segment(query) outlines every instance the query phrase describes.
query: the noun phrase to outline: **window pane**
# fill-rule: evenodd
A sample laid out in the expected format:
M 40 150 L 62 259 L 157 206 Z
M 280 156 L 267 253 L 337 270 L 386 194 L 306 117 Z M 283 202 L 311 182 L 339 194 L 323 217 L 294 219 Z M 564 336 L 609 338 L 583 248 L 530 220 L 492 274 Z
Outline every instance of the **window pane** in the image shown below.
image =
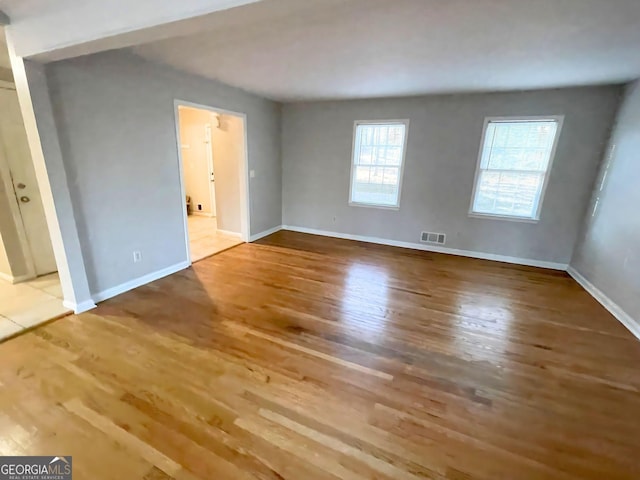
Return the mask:
M 354 182 L 361 183 L 368 183 L 369 181 L 371 168 L 370 167 L 366 167 L 358 166 L 356 169 L 355 173 Z
M 488 122 L 481 152 L 480 166 L 472 212 L 533 218 L 536 216 L 558 126 L 556 121 L 545 120 L 541 121 Z
M 402 159 L 402 147 L 395 147 L 387 147 L 385 151 L 385 164 L 387 165 L 400 166 Z
M 391 206 L 397 205 L 398 185 L 390 185 L 363 183 L 354 183 L 352 191 L 352 202 L 361 203 L 376 205 Z
M 389 145 L 394 145 L 400 147 L 402 147 L 404 140 L 404 125 L 400 126 L 394 126 L 390 129 L 389 138 Z
M 514 216 L 529 218 L 534 218 L 537 209 L 538 199 L 543 185 L 544 173 L 526 173 L 506 171 L 499 172 L 487 171 L 480 171 L 473 211 L 479 213 Z
M 383 182 L 381 183 L 388 185 L 397 185 L 399 180 L 398 178 L 399 170 L 398 168 L 386 168 L 384 169 L 383 178 Z
M 489 158 L 484 168 L 488 169 L 503 170 L 524 170 L 545 171 L 548 163 L 550 151 L 545 149 L 533 148 L 528 148 L 502 147 L 504 148 L 495 147 L 490 152 Z
M 376 124 L 374 125 L 358 125 L 356 131 L 356 137 L 351 195 L 351 202 L 387 206 L 397 206 L 398 202 L 401 164 L 402 164 L 406 126 L 402 124 Z
M 531 122 L 490 122 L 486 128 L 482 155 L 481 168 L 498 169 L 531 170 L 546 171 L 557 128 L 557 121 L 533 121 Z
M 361 146 L 360 150 L 360 154 L 358 159 L 356 159 L 356 164 L 365 165 L 369 165 L 373 164 L 375 155 L 374 152 L 375 147 L 369 146 Z
M 379 137 L 378 144 L 383 145 L 389 144 L 388 143 L 388 127 L 386 126 L 380 126 L 377 130 L 379 133 Z
M 373 145 L 373 129 L 369 127 L 363 127 L 360 129 L 361 135 L 361 141 L 363 145 Z

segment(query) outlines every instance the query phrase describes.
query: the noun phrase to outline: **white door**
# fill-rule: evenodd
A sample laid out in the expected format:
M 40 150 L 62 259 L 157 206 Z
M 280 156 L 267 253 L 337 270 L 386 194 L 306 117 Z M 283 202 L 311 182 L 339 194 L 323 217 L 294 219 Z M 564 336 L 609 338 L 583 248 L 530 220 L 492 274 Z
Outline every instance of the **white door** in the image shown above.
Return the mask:
M 57 270 L 51 241 L 29 148 L 16 91 L 0 86 L 0 145 L 8 164 L 28 243 L 29 251 L 24 254 L 31 254 L 37 275 L 43 275 Z
M 216 204 L 215 191 L 215 177 L 213 159 L 212 130 L 211 124 L 205 124 L 205 143 L 207 159 L 209 182 L 209 186 L 211 201 L 211 212 L 213 217 L 217 216 Z

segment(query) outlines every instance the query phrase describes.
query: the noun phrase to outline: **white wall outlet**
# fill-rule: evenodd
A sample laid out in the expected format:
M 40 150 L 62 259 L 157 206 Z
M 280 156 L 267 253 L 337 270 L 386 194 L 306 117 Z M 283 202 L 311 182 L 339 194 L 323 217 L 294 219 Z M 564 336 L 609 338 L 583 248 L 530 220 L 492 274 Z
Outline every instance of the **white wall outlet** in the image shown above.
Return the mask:
M 134 251 L 133 254 L 133 259 L 134 263 L 138 263 L 141 262 L 142 258 L 141 252 L 139 251 Z
M 251 169 L 249 173 L 250 173 L 250 178 L 255 178 L 255 170 Z

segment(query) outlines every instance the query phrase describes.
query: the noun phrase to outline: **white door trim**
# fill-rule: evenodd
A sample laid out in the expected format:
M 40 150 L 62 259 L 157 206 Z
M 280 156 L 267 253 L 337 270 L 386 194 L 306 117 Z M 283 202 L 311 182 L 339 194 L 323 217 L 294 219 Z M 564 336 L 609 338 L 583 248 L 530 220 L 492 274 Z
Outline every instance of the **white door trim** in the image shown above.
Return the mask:
M 208 170 L 207 174 L 209 182 L 210 209 L 211 211 L 209 216 L 213 217 L 217 217 L 217 207 L 215 195 L 215 174 L 213 154 L 213 148 L 212 125 L 208 122 L 205 126 L 205 134 L 207 142 L 207 166 Z M 213 175 L 214 181 L 210 180 Z
M 179 106 L 183 106 L 197 108 L 214 112 L 236 116 L 241 118 L 243 123 L 244 147 L 244 160 L 240 166 L 240 183 L 239 187 L 240 193 L 241 231 L 241 237 L 244 242 L 248 242 L 250 234 L 250 203 L 251 205 L 249 182 L 248 149 L 248 139 L 247 116 L 245 113 L 233 111 L 213 106 L 200 104 L 178 99 L 174 99 L 174 114 L 176 137 L 176 146 L 178 154 L 178 165 L 182 207 L 187 259 L 191 264 L 189 244 L 188 221 L 186 209 L 184 205 L 186 196 L 184 177 L 182 152 L 180 146 Z

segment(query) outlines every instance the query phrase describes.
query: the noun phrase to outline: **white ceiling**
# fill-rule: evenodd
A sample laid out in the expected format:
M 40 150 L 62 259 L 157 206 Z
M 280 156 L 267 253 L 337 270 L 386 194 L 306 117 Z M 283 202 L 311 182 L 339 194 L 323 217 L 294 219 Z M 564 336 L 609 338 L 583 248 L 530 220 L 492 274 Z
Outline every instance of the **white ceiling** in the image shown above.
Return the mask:
M 58 9 L 66 9 L 77 0 L 58 0 L 54 1 L 50 0 L 0 0 L 0 10 L 9 15 L 12 22 L 20 21 L 27 17 L 30 17 L 36 15 L 42 15 L 50 13 Z
M 146 58 L 227 83 L 276 100 L 288 101 L 307 99 L 352 98 L 471 91 L 489 91 L 543 88 L 624 82 L 640 77 L 640 0 L 265 0 L 211 15 L 191 35 L 134 47 L 134 52 Z

